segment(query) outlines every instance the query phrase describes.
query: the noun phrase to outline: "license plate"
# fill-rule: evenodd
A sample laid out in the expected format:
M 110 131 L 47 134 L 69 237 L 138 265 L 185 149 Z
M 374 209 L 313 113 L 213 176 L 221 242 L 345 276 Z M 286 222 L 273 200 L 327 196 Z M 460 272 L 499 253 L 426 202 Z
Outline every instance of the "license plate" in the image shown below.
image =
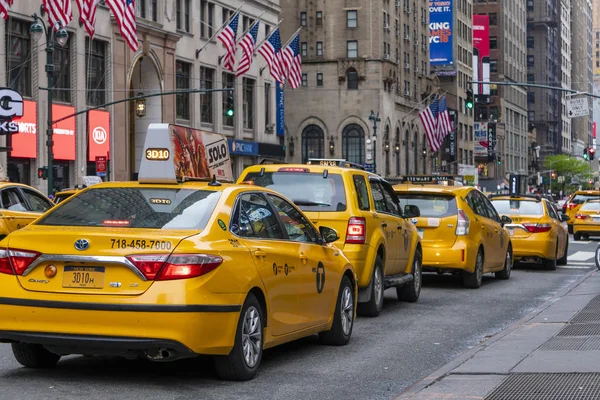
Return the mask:
M 514 228 L 508 228 L 508 232 L 510 236 L 513 236 L 514 234 Z
M 103 288 L 104 284 L 104 279 L 105 267 L 89 267 L 65 266 L 63 272 L 63 287 L 68 288 L 85 288 L 96 289 Z
M 423 238 L 424 234 L 424 229 L 422 228 L 417 228 L 418 234 L 421 239 Z
M 592 220 L 593 218 L 593 222 L 600 222 L 600 217 L 593 217 Z

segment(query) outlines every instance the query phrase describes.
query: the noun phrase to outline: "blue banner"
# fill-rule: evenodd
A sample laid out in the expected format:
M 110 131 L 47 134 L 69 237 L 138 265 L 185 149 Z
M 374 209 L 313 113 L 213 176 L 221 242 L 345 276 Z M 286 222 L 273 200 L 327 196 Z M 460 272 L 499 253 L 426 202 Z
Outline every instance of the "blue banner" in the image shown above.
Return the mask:
M 230 154 L 235 155 L 258 156 L 258 143 L 256 142 L 243 141 L 241 140 L 228 139 Z
M 276 105 L 277 103 L 276 112 L 277 121 L 276 126 L 276 136 L 284 136 L 285 132 L 284 106 L 284 93 L 282 88 L 280 84 L 276 82 Z
M 453 0 L 433 0 L 429 2 L 430 20 L 430 39 L 430 66 L 444 66 L 453 65 Z

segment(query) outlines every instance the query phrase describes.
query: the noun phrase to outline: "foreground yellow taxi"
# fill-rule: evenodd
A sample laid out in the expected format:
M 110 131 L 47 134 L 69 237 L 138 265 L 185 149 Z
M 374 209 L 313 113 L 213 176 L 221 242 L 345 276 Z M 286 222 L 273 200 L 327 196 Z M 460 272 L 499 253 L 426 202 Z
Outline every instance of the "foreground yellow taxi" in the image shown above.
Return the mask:
M 500 217 L 486 197 L 477 188 L 462 186 L 449 186 L 433 184 L 399 184 L 393 186 L 402 206 L 415 205 L 420 211 L 420 216 L 412 219 L 420 235 L 423 248 L 423 271 L 443 273 L 460 273 L 464 287 L 480 288 L 483 274 L 492 273 L 499 279 L 509 279 L 513 262 L 513 252 L 510 238 L 502 226 L 511 220 L 505 216 Z
M 579 241 L 583 237 L 600 236 L 600 200 L 596 199 L 597 200 L 589 200 L 582 205 L 580 207 L 574 217 L 573 222 L 573 232 L 574 240 Z
M 509 216 L 513 222 L 504 226 L 511 236 L 514 252 L 515 261 L 532 262 L 542 262 L 544 269 L 555 270 L 557 265 L 566 265 L 568 253 L 568 233 L 563 223 L 569 220 L 569 217 L 563 214 L 559 215 L 549 201 L 537 195 L 518 195 L 514 196 L 502 195 L 493 195 L 490 199 L 498 213 Z
M 2 182 L 0 185 L 0 240 L 12 232 L 25 226 L 41 216 L 45 212 L 54 206 L 51 200 L 39 191 L 29 186 L 22 184 L 7 182 Z
M 337 241 L 337 233 L 329 228 L 316 229 L 288 199 L 268 189 L 222 183 L 197 181 L 160 183 L 173 172 L 173 156 L 167 144 L 160 144 L 162 160 L 140 169 L 140 182 L 115 182 L 95 185 L 62 202 L 36 222 L 12 234 L 0 243 L 0 341 L 11 343 L 17 361 L 27 367 L 50 367 L 66 354 L 140 356 L 156 361 L 170 361 L 202 354 L 213 355 L 218 375 L 224 379 L 243 380 L 252 378 L 259 367 L 263 349 L 317 333 L 325 344 L 344 345 L 350 340 L 355 313 L 356 276 L 347 258 L 331 242 Z M 156 136 L 172 126 L 153 123 L 149 130 Z

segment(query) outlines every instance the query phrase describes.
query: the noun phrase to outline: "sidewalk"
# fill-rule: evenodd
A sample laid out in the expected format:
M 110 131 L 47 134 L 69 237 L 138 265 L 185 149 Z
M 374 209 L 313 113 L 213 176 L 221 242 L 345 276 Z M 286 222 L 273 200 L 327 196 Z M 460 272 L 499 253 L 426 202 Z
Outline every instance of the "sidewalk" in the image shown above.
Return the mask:
M 600 399 L 600 271 L 594 270 L 589 272 L 551 301 L 501 332 L 477 346 L 403 392 L 396 400 L 484 399 L 489 400 L 584 400 Z

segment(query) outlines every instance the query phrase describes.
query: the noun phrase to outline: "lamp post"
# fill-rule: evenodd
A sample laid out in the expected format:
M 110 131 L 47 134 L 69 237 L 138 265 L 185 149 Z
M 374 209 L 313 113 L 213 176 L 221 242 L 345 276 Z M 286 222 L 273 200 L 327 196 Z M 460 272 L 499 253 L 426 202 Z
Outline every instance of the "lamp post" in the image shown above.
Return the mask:
M 30 27 L 30 33 L 33 39 L 37 42 L 44 34 L 46 38 L 46 62 L 45 69 L 48 81 L 47 86 L 47 139 L 46 143 L 47 147 L 48 187 L 48 195 L 53 195 L 54 185 L 54 174 L 53 165 L 54 161 L 53 148 L 53 133 L 52 122 L 53 118 L 52 113 L 54 80 L 54 69 L 53 56 L 55 41 L 62 47 L 67 43 L 69 36 L 67 31 L 60 22 L 53 26 L 48 30 L 45 23 L 37 14 L 33 14 L 34 21 Z M 54 28 L 58 28 L 56 32 Z
M 377 123 L 381 121 L 381 118 L 379 117 L 379 113 L 378 111 L 376 115 L 372 109 L 369 118 L 370 121 L 373 121 L 373 133 L 372 137 L 373 145 L 373 157 L 374 173 L 377 173 L 377 166 L 376 162 L 377 154 L 377 149 L 376 142 L 377 138 L 376 134 L 377 130 Z

